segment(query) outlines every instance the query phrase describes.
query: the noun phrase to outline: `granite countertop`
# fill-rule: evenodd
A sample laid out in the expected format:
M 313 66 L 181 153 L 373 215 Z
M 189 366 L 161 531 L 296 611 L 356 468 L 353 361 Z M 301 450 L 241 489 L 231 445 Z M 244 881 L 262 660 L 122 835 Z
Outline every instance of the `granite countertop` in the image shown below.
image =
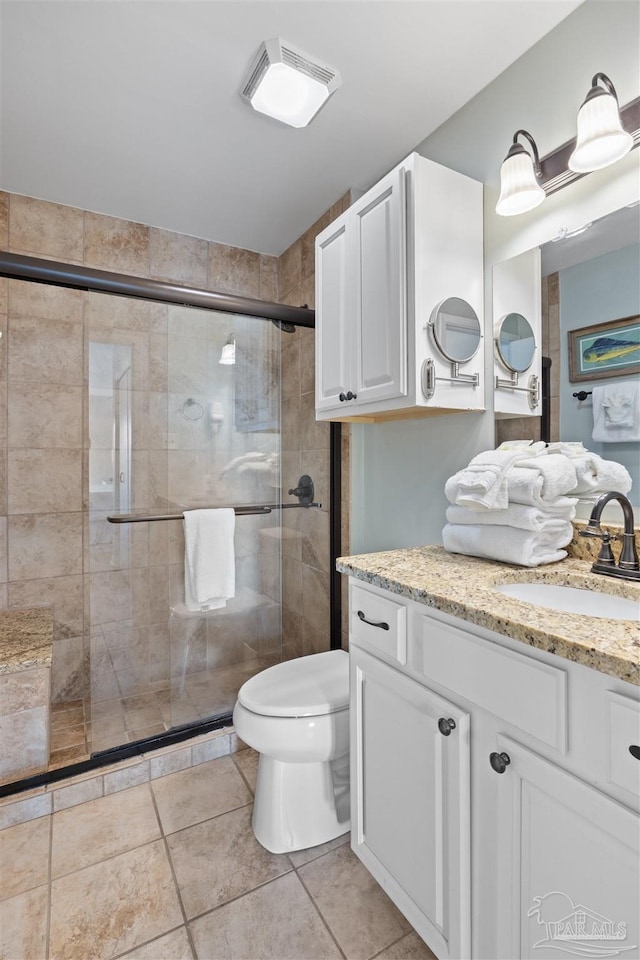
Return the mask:
M 575 587 L 640 600 L 640 584 L 590 573 L 590 563 L 572 558 L 532 569 L 446 552 L 443 547 L 435 545 L 339 558 L 336 565 L 339 571 L 455 617 L 634 684 L 640 685 L 640 625 L 634 621 L 602 619 L 560 612 L 516 600 L 492 589 L 494 584 L 535 581 Z
M 0 674 L 14 673 L 19 670 L 37 666 L 50 666 L 52 657 L 53 619 L 52 609 L 48 607 L 38 607 L 12 610 L 0 610 Z

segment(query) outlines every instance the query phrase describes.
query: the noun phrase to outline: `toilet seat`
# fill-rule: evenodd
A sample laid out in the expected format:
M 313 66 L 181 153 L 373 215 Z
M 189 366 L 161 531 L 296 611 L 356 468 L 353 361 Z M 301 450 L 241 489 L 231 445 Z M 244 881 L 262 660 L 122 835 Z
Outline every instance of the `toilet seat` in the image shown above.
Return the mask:
M 349 683 L 348 654 L 342 650 L 333 650 L 283 662 L 268 668 L 245 682 L 239 691 L 238 702 L 248 710 L 256 714 L 273 717 L 302 717 L 326 715 L 348 708 L 349 699 Z

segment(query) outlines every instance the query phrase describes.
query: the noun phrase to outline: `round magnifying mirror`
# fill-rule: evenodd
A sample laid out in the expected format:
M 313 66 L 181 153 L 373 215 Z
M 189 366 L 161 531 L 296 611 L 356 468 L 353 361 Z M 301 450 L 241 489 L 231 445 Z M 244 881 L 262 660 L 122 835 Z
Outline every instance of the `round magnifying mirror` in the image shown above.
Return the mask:
M 536 345 L 534 333 L 529 321 L 522 315 L 518 313 L 508 313 L 499 322 L 495 341 L 498 354 L 501 361 L 512 372 L 521 373 L 527 370 L 531 365 L 533 361 Z
M 468 361 L 477 353 L 481 340 L 481 329 L 478 317 L 471 305 L 461 298 L 453 297 L 441 301 L 432 312 L 430 320 L 431 327 L 436 344 L 442 355 L 451 362 L 462 363 Z

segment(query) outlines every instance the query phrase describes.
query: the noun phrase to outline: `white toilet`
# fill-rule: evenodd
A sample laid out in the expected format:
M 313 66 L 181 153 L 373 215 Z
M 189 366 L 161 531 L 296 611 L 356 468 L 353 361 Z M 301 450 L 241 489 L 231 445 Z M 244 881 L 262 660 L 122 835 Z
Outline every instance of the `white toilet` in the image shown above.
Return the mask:
M 268 668 L 245 682 L 239 692 L 233 715 L 234 725 L 239 738 L 260 753 L 253 816 L 253 827 L 257 840 L 268 850 L 277 854 L 319 845 L 350 830 L 349 795 L 349 658 L 344 650 L 333 650 L 287 661 Z

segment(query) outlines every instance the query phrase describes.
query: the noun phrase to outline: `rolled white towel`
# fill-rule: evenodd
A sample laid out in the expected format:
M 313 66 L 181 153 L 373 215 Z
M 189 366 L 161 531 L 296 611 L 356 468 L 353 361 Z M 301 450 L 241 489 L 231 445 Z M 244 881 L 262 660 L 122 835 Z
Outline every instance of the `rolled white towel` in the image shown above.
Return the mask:
M 448 524 L 442 530 L 443 547 L 449 552 L 475 556 L 528 567 L 533 567 L 562 560 L 567 556 L 567 551 L 562 549 L 571 541 L 573 534 L 572 524 L 567 520 L 563 534 L 544 532 L 536 532 L 496 525 Z
M 507 478 L 508 498 L 510 502 L 545 508 L 551 505 L 558 505 L 558 499 L 573 491 L 576 485 L 576 473 L 574 461 L 560 454 L 551 454 L 546 456 L 520 461 L 509 471 Z
M 576 471 L 576 485 L 570 493 L 575 496 L 596 495 L 606 491 L 615 490 L 624 494 L 628 493 L 632 485 L 632 479 L 626 467 L 616 461 L 606 460 L 594 453 L 587 452 L 585 456 L 571 459 Z
M 507 526 L 535 532 L 555 532 L 562 536 L 566 528 L 566 522 L 570 522 L 575 516 L 576 511 L 575 506 L 576 501 L 568 498 L 560 498 L 567 501 L 555 514 L 535 506 L 513 503 L 503 510 L 489 511 L 483 512 L 459 506 L 451 505 L 447 508 L 446 513 L 447 520 L 452 524 L 491 524 L 501 526 Z
M 536 444 L 533 448 L 529 443 L 524 446 L 519 442 L 513 449 L 500 449 L 484 451 L 472 458 L 468 466 L 447 480 L 445 487 L 445 494 L 450 503 L 468 507 L 477 510 L 492 510 L 503 509 L 508 506 L 507 476 L 513 465 L 521 460 L 546 456 L 544 444 Z

